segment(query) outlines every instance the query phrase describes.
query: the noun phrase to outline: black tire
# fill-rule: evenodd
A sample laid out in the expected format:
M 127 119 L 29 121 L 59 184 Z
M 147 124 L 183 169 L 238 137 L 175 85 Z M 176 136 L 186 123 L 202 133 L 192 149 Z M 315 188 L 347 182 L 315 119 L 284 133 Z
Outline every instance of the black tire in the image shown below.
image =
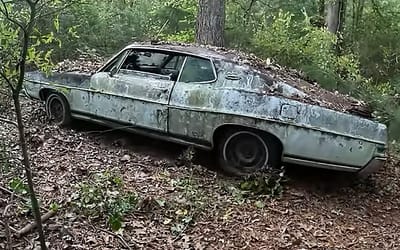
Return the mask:
M 66 99 L 61 95 L 57 93 L 52 93 L 47 97 L 45 105 L 47 115 L 51 122 L 52 122 L 59 126 L 66 126 L 70 125 L 71 121 L 70 107 Z
M 274 139 L 267 135 L 252 130 L 234 129 L 225 132 L 221 137 L 219 137 L 217 148 L 217 155 L 220 167 L 227 174 L 233 176 L 246 176 L 264 171 L 269 168 L 278 168 L 281 160 L 281 149 Z

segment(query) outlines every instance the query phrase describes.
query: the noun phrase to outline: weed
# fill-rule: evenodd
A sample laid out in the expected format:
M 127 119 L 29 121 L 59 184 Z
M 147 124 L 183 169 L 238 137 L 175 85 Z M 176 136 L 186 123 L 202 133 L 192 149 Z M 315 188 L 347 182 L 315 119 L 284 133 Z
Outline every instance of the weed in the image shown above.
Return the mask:
M 123 181 L 120 176 L 107 172 L 96 174 L 92 180 L 83 182 L 79 186 L 79 191 L 75 196 L 75 206 L 87 216 L 92 217 L 101 217 L 106 216 L 108 224 L 109 224 L 112 230 L 117 231 L 121 228 L 124 216 L 129 212 L 136 208 L 138 201 L 138 195 L 133 192 L 128 192 L 123 190 Z
M 283 167 L 280 171 L 272 171 L 265 173 L 258 173 L 254 175 L 248 177 L 240 183 L 240 189 L 249 195 L 266 195 L 271 198 L 276 197 L 282 194 L 283 188 L 282 184 L 285 180 L 285 171 Z
M 16 193 L 22 194 L 24 195 L 28 193 L 28 188 L 24 182 L 23 181 L 23 180 L 17 177 L 15 177 L 9 182 L 9 186 L 13 192 L 14 191 Z
M 204 210 L 207 203 L 207 197 L 202 189 L 193 178 L 192 174 L 190 177 L 181 179 L 175 180 L 174 179 L 172 183 L 177 191 L 179 191 L 179 195 L 175 198 L 174 203 L 169 205 L 171 212 L 172 213 L 167 216 L 174 219 L 168 219 L 167 222 L 173 222 L 170 229 L 172 234 L 177 236 L 182 234 L 186 229 L 200 213 Z
M 251 202 L 255 199 L 254 205 L 258 208 L 264 208 L 265 204 L 263 200 L 259 200 L 259 198 L 273 198 L 277 197 L 281 195 L 283 191 L 283 184 L 286 180 L 284 167 L 282 169 L 274 171 L 259 173 L 249 176 L 244 179 L 237 184 L 229 184 L 225 186 L 226 191 L 230 194 L 233 199 L 233 202 L 238 205 Z
M 192 167 L 194 158 L 196 153 L 196 152 L 193 146 L 190 146 L 179 155 L 175 162 L 175 163 L 177 166 L 181 166 Z

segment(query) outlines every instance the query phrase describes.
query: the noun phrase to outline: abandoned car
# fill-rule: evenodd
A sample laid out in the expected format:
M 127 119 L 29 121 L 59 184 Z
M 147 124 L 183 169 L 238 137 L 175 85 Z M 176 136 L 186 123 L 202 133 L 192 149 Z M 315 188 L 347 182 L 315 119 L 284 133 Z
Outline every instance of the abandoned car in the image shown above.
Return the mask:
M 172 44 L 133 44 L 121 50 L 93 74 L 78 72 L 68 72 L 54 73 L 49 76 L 36 71 L 27 73 L 24 85 L 25 93 L 30 97 L 44 101 L 48 116 L 59 125 L 67 125 L 73 119 L 82 119 L 175 142 L 215 151 L 221 168 L 229 175 L 246 175 L 271 167 L 277 167 L 285 163 L 351 172 L 366 176 L 375 171 L 385 163 L 387 134 L 385 125 L 375 122 L 362 112 L 362 103 L 345 95 L 330 92 L 302 79 L 296 72 L 265 62 L 253 56 L 247 58 L 239 52 L 233 52 L 226 49 L 192 45 Z

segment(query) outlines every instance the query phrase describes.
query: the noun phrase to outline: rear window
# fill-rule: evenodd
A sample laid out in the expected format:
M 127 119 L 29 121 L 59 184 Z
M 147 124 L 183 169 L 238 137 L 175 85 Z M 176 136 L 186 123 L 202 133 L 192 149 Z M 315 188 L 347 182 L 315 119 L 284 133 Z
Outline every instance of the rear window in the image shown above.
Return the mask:
M 200 82 L 207 82 L 214 81 L 216 80 L 216 76 L 215 74 L 213 65 L 211 61 L 206 59 L 188 56 L 185 64 L 181 74 L 180 81 L 188 83 L 193 82 L 199 83 Z

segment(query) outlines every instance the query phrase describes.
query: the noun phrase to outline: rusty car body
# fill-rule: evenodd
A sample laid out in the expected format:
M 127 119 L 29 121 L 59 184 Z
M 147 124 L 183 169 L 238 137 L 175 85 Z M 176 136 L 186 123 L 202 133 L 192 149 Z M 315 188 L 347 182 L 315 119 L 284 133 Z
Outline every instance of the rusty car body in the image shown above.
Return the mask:
M 307 83 L 300 85 L 301 80 L 291 77 L 290 73 L 272 69 L 267 65 L 244 59 L 240 55 L 221 49 L 213 49 L 191 45 L 151 44 L 132 44 L 121 50 L 93 74 L 72 72 L 56 73 L 49 76 L 39 72 L 31 72 L 27 74 L 24 86 L 26 94 L 31 97 L 45 101 L 48 115 L 60 125 L 68 124 L 72 118 L 87 120 L 115 127 L 122 127 L 133 132 L 216 151 L 222 168 L 229 174 L 244 175 L 270 167 L 280 166 L 281 162 L 356 173 L 362 176 L 366 176 L 375 171 L 384 164 L 386 157 L 385 153 L 387 138 L 386 126 L 367 118 L 351 113 L 355 101 L 351 99 L 342 102 L 324 97 L 329 96 L 338 96 L 324 90 L 315 91 L 315 85 Z

